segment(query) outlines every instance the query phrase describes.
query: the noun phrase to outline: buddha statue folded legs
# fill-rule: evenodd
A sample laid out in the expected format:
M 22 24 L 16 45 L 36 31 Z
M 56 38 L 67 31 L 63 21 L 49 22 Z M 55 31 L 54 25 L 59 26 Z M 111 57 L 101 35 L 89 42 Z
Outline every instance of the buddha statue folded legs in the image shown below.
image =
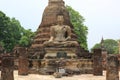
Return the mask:
M 69 41 L 61 42 L 57 42 L 53 41 L 55 42 L 50 42 L 46 41 L 45 43 L 44 41 L 44 46 L 47 47 L 75 47 L 79 46 L 78 42 L 76 41 Z

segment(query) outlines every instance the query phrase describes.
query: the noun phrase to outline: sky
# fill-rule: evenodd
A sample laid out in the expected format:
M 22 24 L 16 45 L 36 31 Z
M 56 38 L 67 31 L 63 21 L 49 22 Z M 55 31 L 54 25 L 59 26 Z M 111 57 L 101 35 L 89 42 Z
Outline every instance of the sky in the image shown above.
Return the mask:
M 85 19 L 84 25 L 85 24 L 88 28 L 88 34 L 87 38 L 88 46 L 89 49 L 93 47 L 95 44 L 100 42 L 103 36 L 104 39 L 113 39 L 117 40 L 120 39 L 120 4 L 120 0 L 63 0 L 65 1 L 65 5 L 69 5 L 70 6 L 75 10 L 79 12 Z M 48 4 L 48 0 L 0 0 L 0 10 L 4 12 L 7 16 L 12 17 L 10 18 L 14 17 L 18 20 L 19 20 L 22 26 L 26 29 L 32 29 L 32 31 L 36 31 L 41 22 L 43 12 L 45 8 Z

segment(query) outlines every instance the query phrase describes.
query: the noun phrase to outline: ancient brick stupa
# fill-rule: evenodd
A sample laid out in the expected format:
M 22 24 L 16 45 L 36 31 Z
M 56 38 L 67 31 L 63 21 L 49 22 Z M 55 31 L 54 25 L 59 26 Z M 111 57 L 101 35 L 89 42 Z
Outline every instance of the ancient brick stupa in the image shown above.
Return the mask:
M 42 55 L 44 54 L 43 44 L 44 42 L 49 40 L 50 36 L 50 28 L 51 26 L 56 24 L 57 23 L 56 20 L 56 15 L 61 11 L 62 11 L 64 16 L 65 16 L 64 19 L 64 23 L 65 25 L 69 25 L 71 28 L 72 29 L 71 40 L 76 41 L 77 41 L 77 38 L 73 31 L 73 27 L 70 21 L 69 13 L 66 8 L 65 5 L 64 1 L 62 0 L 49 0 L 48 6 L 46 7 L 43 14 L 41 23 L 37 30 L 37 32 L 32 44 L 30 49 L 30 53 L 36 54 L 35 53 L 39 55 L 39 54 Z

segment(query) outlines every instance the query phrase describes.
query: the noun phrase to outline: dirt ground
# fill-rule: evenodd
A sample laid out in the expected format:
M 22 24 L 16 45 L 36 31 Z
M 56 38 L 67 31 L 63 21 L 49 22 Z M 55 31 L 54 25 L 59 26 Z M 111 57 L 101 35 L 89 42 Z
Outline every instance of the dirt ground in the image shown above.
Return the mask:
M 78 75 L 74 75 L 70 77 L 54 78 L 54 76 L 50 75 L 51 76 L 45 75 L 31 74 L 30 74 L 27 76 L 22 76 L 18 75 L 18 72 L 16 71 L 14 71 L 14 74 L 15 80 L 106 80 L 106 76 L 105 78 L 106 74 L 106 73 L 104 70 L 103 75 L 104 76 L 94 76 L 91 74 L 84 74 Z
M 54 76 L 50 75 L 49 76 L 47 75 L 31 74 L 30 74 L 26 76 L 22 76 L 18 75 L 18 71 L 14 71 L 14 80 L 106 80 L 106 73 L 107 72 L 103 71 L 103 76 L 94 76 L 91 74 L 84 74 L 78 75 L 74 75 L 70 77 L 54 78 Z M 120 76 L 120 73 L 119 74 Z

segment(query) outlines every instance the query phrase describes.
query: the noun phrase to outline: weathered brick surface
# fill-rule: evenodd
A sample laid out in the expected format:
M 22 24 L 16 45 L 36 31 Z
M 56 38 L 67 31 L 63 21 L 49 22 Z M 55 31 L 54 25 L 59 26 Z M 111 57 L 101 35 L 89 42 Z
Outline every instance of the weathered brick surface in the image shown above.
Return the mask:
M 119 62 L 117 56 L 113 55 L 109 55 L 107 59 L 107 66 L 106 71 L 107 69 L 106 76 L 106 80 L 119 80 Z
M 27 49 L 26 48 L 20 47 L 19 48 L 19 60 L 18 73 L 20 75 L 27 75 L 28 73 L 28 59 L 27 56 L 28 58 Z
M 2 63 L 1 67 L 2 65 L 1 74 L 1 80 L 14 80 L 13 70 L 14 68 L 14 58 L 11 56 L 2 56 Z
M 94 53 L 92 54 L 94 54 L 93 59 L 93 74 L 96 75 L 102 75 L 103 74 L 102 63 L 102 58 L 101 49 L 94 49 Z
M 19 75 L 28 75 L 28 58 L 20 56 L 19 59 L 18 74 Z

